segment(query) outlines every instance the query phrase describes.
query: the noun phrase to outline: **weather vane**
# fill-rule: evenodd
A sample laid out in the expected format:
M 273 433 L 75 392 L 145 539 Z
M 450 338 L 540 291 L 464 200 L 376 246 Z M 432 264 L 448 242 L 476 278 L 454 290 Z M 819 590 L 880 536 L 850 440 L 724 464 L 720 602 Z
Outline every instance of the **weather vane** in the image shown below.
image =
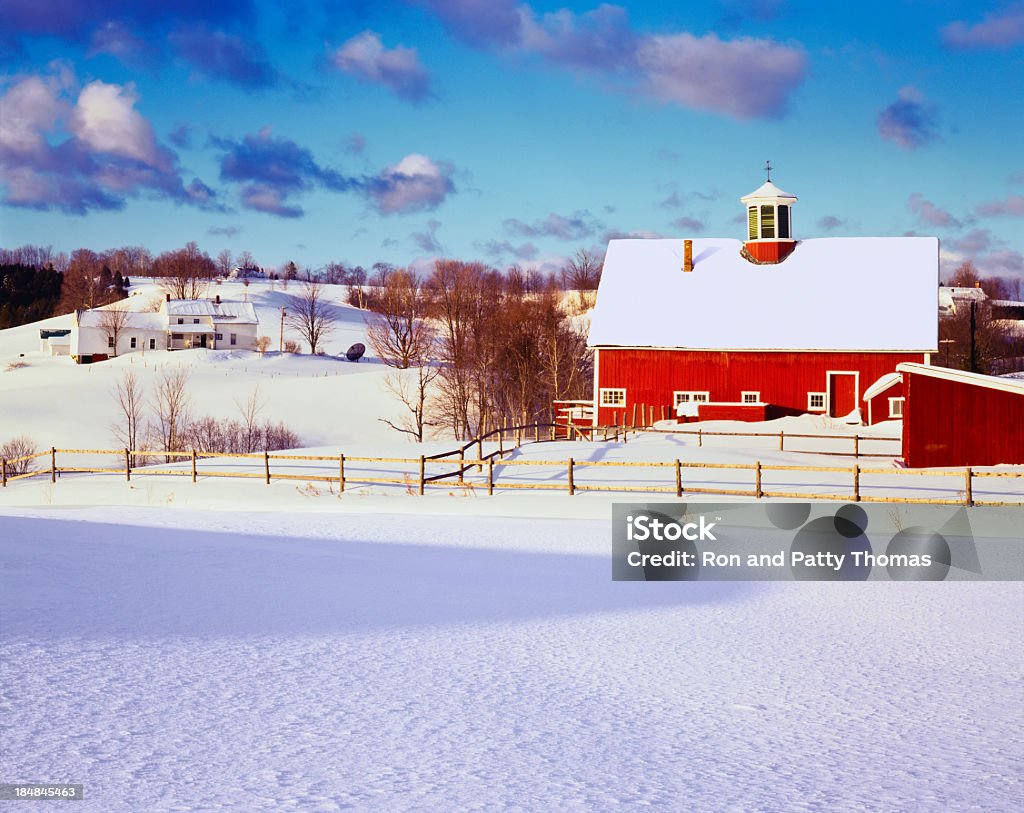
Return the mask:
M 767 179 L 770 183 L 771 177 L 770 172 L 771 174 L 772 167 L 769 159 L 766 163 L 764 168 L 767 173 Z

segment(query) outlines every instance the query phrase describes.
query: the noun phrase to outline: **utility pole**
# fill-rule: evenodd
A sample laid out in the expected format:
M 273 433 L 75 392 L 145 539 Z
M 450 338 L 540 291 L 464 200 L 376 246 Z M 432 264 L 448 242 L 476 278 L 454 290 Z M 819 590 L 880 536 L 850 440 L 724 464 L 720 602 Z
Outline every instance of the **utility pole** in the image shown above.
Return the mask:
M 285 306 L 281 306 L 281 320 L 279 342 L 279 352 L 283 352 L 283 340 L 284 322 L 286 314 Z

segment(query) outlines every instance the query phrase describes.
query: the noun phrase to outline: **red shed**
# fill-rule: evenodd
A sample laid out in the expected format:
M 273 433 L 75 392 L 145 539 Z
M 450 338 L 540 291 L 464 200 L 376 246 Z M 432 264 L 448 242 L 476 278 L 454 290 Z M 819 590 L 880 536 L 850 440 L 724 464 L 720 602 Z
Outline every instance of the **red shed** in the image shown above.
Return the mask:
M 871 425 L 888 420 L 902 420 L 905 401 L 902 375 L 896 371 L 882 376 L 864 391 L 863 400 L 866 406 L 866 424 Z
M 998 377 L 904 362 L 898 369 L 903 375 L 906 398 L 903 429 L 903 459 L 908 467 L 981 466 L 1004 464 L 1024 464 L 1024 380 Z
M 938 240 L 930 237 L 794 239 L 792 211 L 796 198 L 768 182 L 742 200 L 746 209 L 747 239 L 624 239 L 609 242 L 588 341 L 595 351 L 594 423 L 628 423 L 641 405 L 659 417 L 665 412 L 696 412 L 699 419 L 723 415 L 752 420 L 811 412 L 859 421 L 861 401 L 868 387 L 904 362 L 927 362 L 937 346 Z

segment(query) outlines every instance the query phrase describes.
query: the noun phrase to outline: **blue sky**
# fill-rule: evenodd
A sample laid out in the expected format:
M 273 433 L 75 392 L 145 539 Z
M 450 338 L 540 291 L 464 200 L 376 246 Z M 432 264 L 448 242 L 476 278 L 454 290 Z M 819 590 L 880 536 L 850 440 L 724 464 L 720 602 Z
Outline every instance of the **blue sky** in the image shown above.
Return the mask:
M 778 185 L 800 197 L 793 219 L 798 237 L 927 234 L 941 237 L 946 268 L 968 257 L 985 273 L 1024 277 L 1024 2 L 867 1 L 856 5 L 778 0 L 605 4 L 502 0 L 407 0 L 328 3 L 172 0 L 150 6 L 126 0 L 0 0 L 0 245 L 49 244 L 60 250 L 142 244 L 157 252 L 195 240 L 208 252 L 249 250 L 261 264 L 421 263 L 440 255 L 551 268 L 578 248 L 600 248 L 613 235 L 742 236 L 740 197 L 760 185 L 768 158 Z

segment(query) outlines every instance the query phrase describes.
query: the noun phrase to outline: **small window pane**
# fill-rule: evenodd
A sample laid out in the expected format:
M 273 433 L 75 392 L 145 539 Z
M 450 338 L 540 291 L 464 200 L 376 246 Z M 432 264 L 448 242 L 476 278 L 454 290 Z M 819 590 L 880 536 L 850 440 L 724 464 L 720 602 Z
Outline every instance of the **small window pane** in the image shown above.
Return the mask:
M 791 236 L 790 229 L 789 206 L 778 206 L 778 228 L 779 238 L 790 238 Z
M 748 239 L 753 240 L 758 238 L 758 223 L 757 208 L 752 206 L 748 208 Z
M 761 205 L 761 238 L 775 238 L 775 222 L 774 207 L 770 205 Z

